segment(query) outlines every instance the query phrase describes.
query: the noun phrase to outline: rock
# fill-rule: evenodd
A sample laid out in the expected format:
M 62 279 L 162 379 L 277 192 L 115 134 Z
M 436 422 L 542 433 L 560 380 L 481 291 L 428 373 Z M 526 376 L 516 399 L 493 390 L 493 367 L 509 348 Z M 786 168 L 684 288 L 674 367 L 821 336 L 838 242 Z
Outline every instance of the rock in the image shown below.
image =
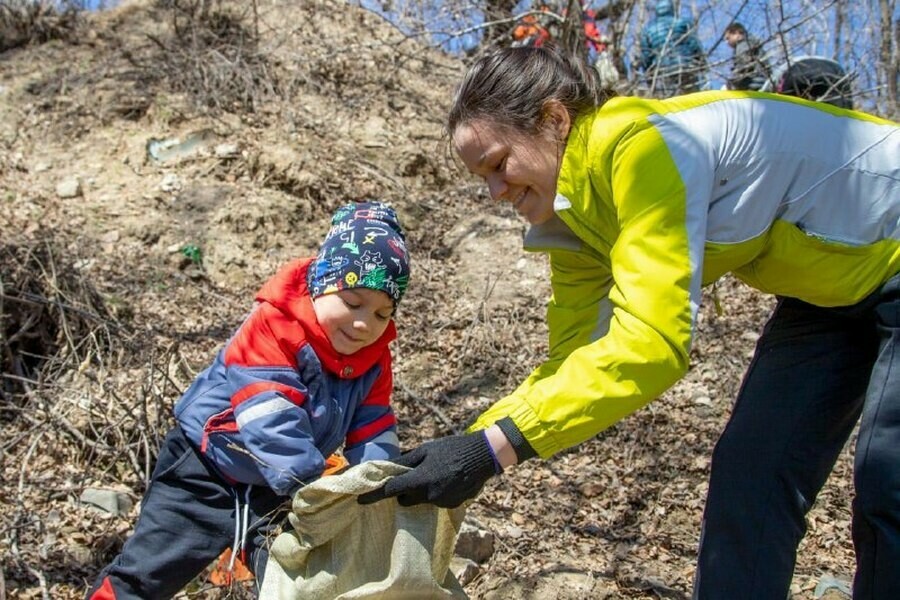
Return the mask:
M 71 177 L 59 182 L 56 187 L 56 193 L 59 198 L 64 199 L 74 198 L 82 196 L 83 191 L 80 180 L 76 177 Z
M 108 489 L 92 488 L 86 488 L 82 493 L 79 499 L 81 503 L 95 508 L 115 516 L 122 516 L 128 514 L 131 510 L 133 506 L 133 502 L 127 494 Z
M 492 533 L 475 525 L 468 521 L 464 521 L 461 527 L 455 550 L 455 554 L 460 557 L 472 560 L 480 563 L 485 561 L 493 555 L 494 551 L 494 537 Z
M 506 535 L 514 539 L 521 538 L 524 534 L 524 530 L 517 526 L 509 526 L 506 531 Z
M 757 342 L 760 336 L 759 332 L 753 331 L 746 331 L 740 335 L 740 339 L 749 342 L 753 343 Z
M 176 192 L 181 189 L 182 183 L 176 174 L 172 173 L 166 173 L 163 178 L 160 184 L 160 189 L 165 192 Z
M 814 598 L 818 600 L 849 600 L 852 596 L 852 588 L 850 582 L 825 573 L 820 579 L 816 586 L 814 593 Z
M 475 562 L 466 558 L 455 556 L 451 559 L 450 570 L 463 587 L 475 579 L 481 572 L 480 566 Z
M 215 157 L 220 158 L 227 158 L 237 156 L 239 153 L 239 148 L 237 144 L 231 143 L 223 143 L 218 145 L 214 149 L 214 153 Z

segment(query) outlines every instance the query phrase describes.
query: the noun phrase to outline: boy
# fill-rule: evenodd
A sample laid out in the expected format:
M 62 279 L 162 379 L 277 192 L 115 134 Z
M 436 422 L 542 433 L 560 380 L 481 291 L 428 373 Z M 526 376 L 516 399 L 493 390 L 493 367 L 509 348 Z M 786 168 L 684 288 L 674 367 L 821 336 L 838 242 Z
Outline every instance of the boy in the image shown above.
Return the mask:
M 392 318 L 408 284 L 409 260 L 404 235 L 393 209 L 382 203 L 368 202 L 343 206 L 333 215 L 331 227 L 315 259 L 299 259 L 283 267 L 257 294 L 258 304 L 208 368 L 200 374 L 174 407 L 177 424 L 164 440 L 135 531 L 114 561 L 103 570 L 87 596 L 89 600 L 166 598 L 174 595 L 233 542 L 232 555 L 244 552 L 251 532 L 248 566 L 261 579 L 266 562 L 265 533 L 280 521 L 278 508 L 305 484 L 322 475 L 325 458 L 342 446 L 350 464 L 399 456 L 399 445 L 389 399 L 392 388 L 391 358 L 388 344 L 397 336 Z

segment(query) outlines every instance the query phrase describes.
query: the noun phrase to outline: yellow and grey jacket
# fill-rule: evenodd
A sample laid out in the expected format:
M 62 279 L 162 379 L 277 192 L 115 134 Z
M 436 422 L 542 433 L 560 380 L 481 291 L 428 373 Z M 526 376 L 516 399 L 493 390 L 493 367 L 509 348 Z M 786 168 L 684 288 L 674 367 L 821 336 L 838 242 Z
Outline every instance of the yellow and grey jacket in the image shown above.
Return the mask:
M 510 417 L 536 452 L 544 458 L 586 440 L 660 395 L 686 373 L 702 288 L 729 272 L 757 289 L 827 307 L 850 305 L 863 299 L 900 270 L 900 131 L 895 123 L 860 113 L 788 97 L 749 92 L 709 92 L 659 101 L 619 97 L 574 122 L 563 158 L 551 222 L 530 228 L 525 240 L 526 249 L 549 252 L 552 294 L 548 309 L 549 357 L 515 391 L 486 410 L 471 428 L 484 428 L 504 417 Z

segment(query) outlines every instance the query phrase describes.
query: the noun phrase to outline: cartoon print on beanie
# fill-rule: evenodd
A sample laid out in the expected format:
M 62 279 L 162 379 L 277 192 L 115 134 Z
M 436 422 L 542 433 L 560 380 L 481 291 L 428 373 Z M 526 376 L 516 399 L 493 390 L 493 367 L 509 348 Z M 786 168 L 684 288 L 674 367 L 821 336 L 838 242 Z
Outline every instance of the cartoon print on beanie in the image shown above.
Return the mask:
M 332 225 L 309 272 L 308 287 L 313 298 L 340 290 L 361 287 L 385 292 L 397 306 L 405 291 L 409 281 L 410 264 L 404 233 L 393 208 L 381 202 L 362 202 L 343 206 L 336 211 L 332 218 Z

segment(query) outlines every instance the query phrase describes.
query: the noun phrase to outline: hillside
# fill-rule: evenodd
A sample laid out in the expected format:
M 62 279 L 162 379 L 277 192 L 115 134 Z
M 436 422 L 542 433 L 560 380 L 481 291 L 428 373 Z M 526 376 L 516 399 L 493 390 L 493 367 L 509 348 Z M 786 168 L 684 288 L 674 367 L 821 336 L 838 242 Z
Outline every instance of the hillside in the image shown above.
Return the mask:
M 441 121 L 464 64 L 403 36 L 378 17 L 335 0 L 261 1 L 255 17 L 245 3 L 224 4 L 228 11 L 194 16 L 178 13 L 168 3 L 141 0 L 86 17 L 74 38 L 9 50 L 0 56 L 0 301 L 4 377 L 0 389 L 0 598 L 77 598 L 129 535 L 160 438 L 171 424 L 170 407 L 249 310 L 255 290 L 279 265 L 316 248 L 332 210 L 346 201 L 379 198 L 395 204 L 407 229 L 414 262 L 413 281 L 397 319 L 395 401 L 404 447 L 462 429 L 486 406 L 514 388 L 547 351 L 543 309 L 549 291 L 545 258 L 520 251 L 524 225 L 512 212 L 491 203 L 481 185 L 455 166 L 442 136 Z M 542 463 L 533 460 L 492 481 L 469 511 L 471 522 L 494 536 L 494 550 L 464 587 L 472 598 L 689 598 L 711 449 L 724 424 L 752 348 L 772 301 L 727 278 L 716 288 L 721 314 L 709 298 L 702 310 L 690 375 L 658 401 L 583 446 Z M 848 577 L 853 564 L 849 527 L 851 455 L 846 451 L 812 513 L 795 576 L 795 599 L 808 599 L 823 572 Z M 81 500 L 86 489 L 118 490 L 118 514 L 99 511 Z M 242 592 L 198 583 L 191 598 L 241 597 Z

